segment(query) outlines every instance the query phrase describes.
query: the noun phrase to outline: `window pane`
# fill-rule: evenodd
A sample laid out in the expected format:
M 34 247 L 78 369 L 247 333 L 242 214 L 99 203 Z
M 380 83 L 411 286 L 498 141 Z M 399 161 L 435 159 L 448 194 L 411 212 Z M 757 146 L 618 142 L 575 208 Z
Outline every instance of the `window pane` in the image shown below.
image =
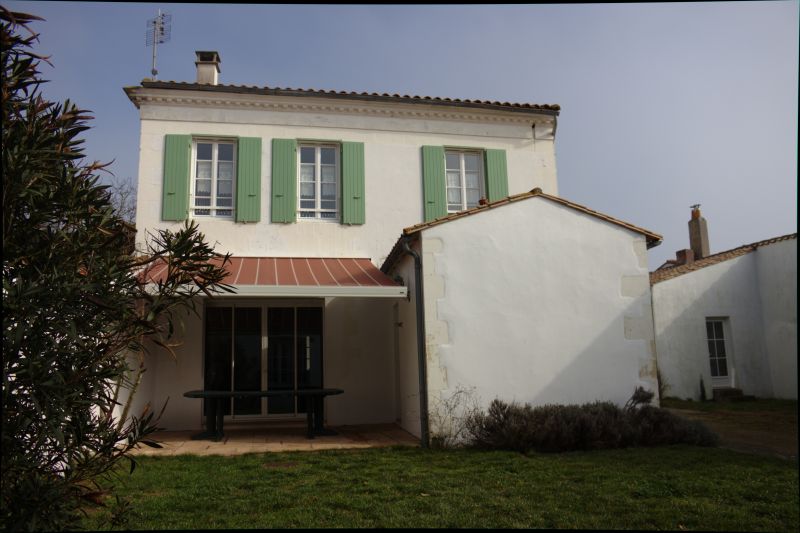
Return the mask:
M 315 217 L 315 213 L 311 212 L 300 212 L 300 217 L 303 218 L 313 218 Z
M 217 201 L 217 206 L 222 207 L 232 207 L 232 198 L 218 198 Z
M 331 210 L 335 210 L 336 208 L 336 201 L 326 200 L 321 200 L 320 205 L 321 209 Z
M 210 196 L 211 192 L 211 180 L 204 179 L 202 180 L 196 180 L 195 191 L 195 196 Z
M 211 179 L 211 161 L 198 161 L 197 166 L 196 177 L 199 179 Z
M 727 371 L 727 367 L 726 360 L 724 359 L 719 359 L 717 360 L 718 368 L 718 375 L 721 376 L 726 376 L 728 375 Z
M 336 171 L 334 166 L 321 166 L 321 182 L 335 182 Z
M 301 163 L 315 163 L 315 149 L 312 147 L 301 147 Z
M 211 204 L 211 199 L 209 198 L 202 198 L 196 197 L 195 200 L 195 206 L 199 206 L 203 207 L 212 205 Z
M 711 359 L 710 362 L 711 377 L 716 377 L 720 375 L 718 371 L 717 363 L 717 359 Z
M 479 170 L 479 166 L 480 158 L 477 154 L 464 154 L 465 170 L 467 171 L 471 171 L 475 172 Z
M 197 143 L 197 160 L 212 160 L 212 144 L 208 143 Z
M 460 175 L 458 171 L 449 171 L 448 169 L 447 174 L 447 187 L 460 187 Z
M 315 196 L 315 183 L 300 183 L 301 197 L 303 199 L 313 199 Z
M 714 329 L 715 337 L 716 339 L 720 339 L 724 338 L 723 335 L 722 323 L 721 321 L 718 321 L 714 322 Z
M 709 356 L 713 358 L 714 357 L 716 357 L 715 343 L 713 340 L 709 340 L 708 343 Z
M 323 183 L 321 186 L 321 197 L 328 200 L 333 199 L 335 200 L 336 196 L 336 188 L 335 184 L 329 183 Z
M 336 219 L 339 215 L 335 212 L 324 212 L 322 213 L 321 214 L 321 218 L 326 219 Z
M 478 205 L 480 195 L 478 189 L 467 189 L 466 193 L 467 197 L 467 202 L 468 206 L 474 206 Z
M 300 205 L 301 209 L 314 209 L 315 205 L 315 200 L 301 200 Z
M 232 214 L 232 210 L 218 210 L 220 209 L 216 210 L 216 216 L 231 216 Z
M 335 165 L 335 148 L 321 148 L 321 164 L 326 165 Z
M 218 179 L 229 180 L 233 178 L 233 162 L 218 162 Z
M 453 212 L 462 210 L 462 206 L 459 204 L 448 204 L 448 210 L 449 212 Z
M 726 356 L 725 345 L 724 340 L 717 340 L 716 343 L 717 356 L 720 357 L 724 357 Z
M 196 209 L 195 211 L 195 215 L 209 215 L 210 213 L 211 212 L 207 209 Z
M 218 196 L 227 197 L 232 197 L 232 181 L 228 180 L 219 180 L 218 183 L 218 190 L 217 192 Z
M 466 187 L 469 188 L 476 188 L 476 189 L 480 187 L 479 180 L 479 174 L 472 172 L 466 172 L 465 175 Z
M 315 179 L 315 167 L 312 165 L 307 165 L 303 164 L 305 165 L 301 165 L 301 175 L 300 177 L 301 181 L 309 182 L 313 182 Z
M 217 158 L 221 161 L 233 161 L 233 144 L 218 144 L 218 154 Z
M 460 167 L 460 158 L 458 153 L 447 152 L 446 155 L 446 169 L 453 169 L 458 170 Z
M 707 334 L 707 339 L 712 339 L 714 338 L 713 331 L 713 323 L 709 321 L 706 322 Z
M 455 204 L 460 204 L 461 200 L 461 189 L 447 188 L 447 199 L 448 203 Z

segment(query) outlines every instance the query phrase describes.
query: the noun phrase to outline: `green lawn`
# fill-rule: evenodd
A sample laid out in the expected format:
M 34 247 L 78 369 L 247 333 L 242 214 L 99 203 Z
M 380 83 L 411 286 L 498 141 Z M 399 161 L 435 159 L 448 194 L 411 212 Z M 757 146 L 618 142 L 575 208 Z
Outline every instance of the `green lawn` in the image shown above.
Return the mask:
M 255 454 L 232 457 L 205 456 L 143 457 L 133 476 L 122 475 L 118 491 L 132 500 L 133 508 L 126 529 L 286 528 L 293 527 L 461 527 L 714 530 L 745 531 L 797 531 L 800 524 L 797 463 L 712 448 L 672 446 L 667 447 L 523 456 L 512 452 L 451 451 L 396 448 Z M 97 514 L 84 522 L 87 528 L 98 528 Z

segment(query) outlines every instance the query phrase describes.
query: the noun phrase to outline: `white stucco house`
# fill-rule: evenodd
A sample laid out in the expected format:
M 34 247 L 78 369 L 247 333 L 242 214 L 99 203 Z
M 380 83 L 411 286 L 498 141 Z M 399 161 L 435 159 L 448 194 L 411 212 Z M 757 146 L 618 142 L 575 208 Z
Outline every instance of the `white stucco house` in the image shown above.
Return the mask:
M 191 217 L 218 251 L 234 254 L 228 282 L 236 287 L 236 295 L 202 299 L 199 318 L 188 316 L 176 360 L 151 355 L 135 401 L 159 406 L 170 399 L 160 425 L 168 429 L 200 429 L 204 423 L 202 403 L 182 394 L 195 389 L 266 390 L 308 386 L 341 388 L 345 393 L 325 400 L 327 425 L 395 423 L 426 442 L 431 408 L 459 387 L 472 388 L 485 406 L 494 398 L 535 403 L 607 400 L 623 403 L 638 385 L 655 391 L 655 345 L 646 249 L 660 243 L 661 236 L 558 197 L 554 144 L 559 106 L 364 93 L 220 85 L 218 53 L 197 51 L 197 82 L 147 81 L 124 90 L 141 114 L 137 239 L 156 229 L 177 228 Z M 301 419 L 306 406 L 299 400 L 284 398 L 234 399 L 226 410 L 226 425 Z
M 653 308 L 659 370 L 667 388 L 665 395 L 698 400 L 701 396 L 700 383 L 702 379 L 706 397 L 735 393 L 767 398 L 797 399 L 797 233 L 790 234 L 741 246 L 731 250 L 710 254 L 705 220 L 695 206 L 689 224 L 691 248 L 679 251 L 676 258 L 651 273 Z

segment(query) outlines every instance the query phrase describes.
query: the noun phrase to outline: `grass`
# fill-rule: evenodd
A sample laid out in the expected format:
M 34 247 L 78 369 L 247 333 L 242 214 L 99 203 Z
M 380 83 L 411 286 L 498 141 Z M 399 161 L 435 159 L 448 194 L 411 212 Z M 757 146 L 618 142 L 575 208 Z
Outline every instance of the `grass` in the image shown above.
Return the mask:
M 685 400 L 672 397 L 661 398 L 660 405 L 665 408 L 682 409 L 711 412 L 722 411 L 750 412 L 757 411 L 767 411 L 776 413 L 797 414 L 797 400 L 765 399 L 760 399 L 729 401 L 707 401 L 703 402 L 699 401 Z
M 404 448 L 251 454 L 233 457 L 207 456 L 142 457 L 133 475 L 122 474 L 117 493 L 131 499 L 133 509 L 124 527 L 131 529 L 198 529 L 326 527 L 455 527 L 714 530 L 743 531 L 797 531 L 800 524 L 797 463 L 712 448 L 673 446 L 524 456 L 518 453 Z M 102 512 L 85 520 L 86 528 L 101 527 Z

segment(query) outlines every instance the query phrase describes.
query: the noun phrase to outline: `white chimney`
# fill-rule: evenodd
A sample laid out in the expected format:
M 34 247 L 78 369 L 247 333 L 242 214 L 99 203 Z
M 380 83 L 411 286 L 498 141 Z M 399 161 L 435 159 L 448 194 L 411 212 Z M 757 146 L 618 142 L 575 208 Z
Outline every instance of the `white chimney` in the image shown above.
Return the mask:
M 197 84 L 203 84 L 218 85 L 218 77 L 220 70 L 218 65 L 222 62 L 217 51 L 195 51 L 196 56 L 197 80 Z

